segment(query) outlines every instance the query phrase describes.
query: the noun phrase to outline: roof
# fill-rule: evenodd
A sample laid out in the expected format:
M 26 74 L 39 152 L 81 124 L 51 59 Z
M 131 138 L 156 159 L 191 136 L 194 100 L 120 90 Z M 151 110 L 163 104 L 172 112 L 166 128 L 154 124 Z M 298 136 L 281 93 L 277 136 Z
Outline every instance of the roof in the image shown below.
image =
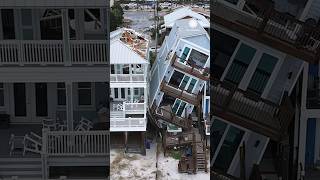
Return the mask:
M 179 20 L 180 19 L 184 19 L 189 17 L 194 19 L 198 21 L 201 26 L 205 28 L 209 28 L 210 26 L 210 22 L 202 15 L 193 11 L 192 11 L 190 7 L 183 7 L 178 9 L 177 9 L 171 13 L 164 16 L 164 23 L 165 27 L 173 27 L 175 21 Z
M 113 40 L 112 42 L 111 40 L 110 51 L 110 64 L 146 64 L 149 62 L 133 50 L 120 40 Z

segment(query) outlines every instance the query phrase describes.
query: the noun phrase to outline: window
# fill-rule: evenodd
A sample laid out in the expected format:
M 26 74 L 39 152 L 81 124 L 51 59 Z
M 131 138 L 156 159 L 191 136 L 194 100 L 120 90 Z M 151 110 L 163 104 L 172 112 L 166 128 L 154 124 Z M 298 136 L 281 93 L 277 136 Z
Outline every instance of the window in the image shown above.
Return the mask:
M 278 60 L 276 57 L 264 53 L 262 56 L 260 61 L 253 76 L 249 84 L 248 89 L 253 91 L 261 95 L 264 90 L 267 83 Z
M 227 127 L 227 124 L 217 119 L 214 119 L 212 124 L 211 127 L 211 136 L 210 140 L 211 148 L 211 156 L 213 157 L 218 146 L 225 131 Z
M 220 79 L 229 62 L 231 57 L 235 50 L 239 41 L 239 40 L 225 34 L 218 31 L 214 30 L 213 43 L 214 41 L 213 48 L 213 64 L 210 68 L 211 73 L 215 78 Z
M 186 47 L 185 48 L 181 56 L 180 61 L 180 62 L 184 63 L 185 62 L 188 55 L 190 51 L 190 48 Z
M 80 82 L 82 83 L 78 83 L 78 104 L 81 105 L 92 105 L 92 87 L 90 82 Z
M 256 52 L 256 49 L 244 44 L 242 44 L 237 52 L 237 53 L 233 62 L 232 63 L 226 76 L 225 79 L 226 80 L 235 84 L 238 85 L 243 77 L 248 67 Z
M 139 95 L 139 88 L 134 88 L 134 95 Z
M 172 108 L 172 112 L 176 113 L 177 116 L 182 116 L 182 114 L 187 104 L 187 103 L 179 99 L 176 99 L 176 100 Z
M 60 106 L 65 106 L 66 104 L 66 94 L 65 83 L 57 83 L 57 105 Z
M 197 67 L 201 69 L 202 67 L 203 69 L 207 61 L 209 56 L 198 51 L 194 49 L 193 49 L 190 54 L 189 59 L 188 57 L 188 62 L 195 65 Z
M 190 77 L 186 76 L 185 75 L 179 87 L 181 89 L 185 89 L 185 88 L 189 81 Z
M 112 64 L 111 67 L 111 74 L 115 74 L 115 65 Z
M 4 84 L 2 83 L 0 83 L 0 107 L 5 105 L 4 102 Z
M 15 29 L 14 14 L 12 9 L 1 9 L 1 14 L 3 35 L 3 39 L 15 39 Z
M 114 88 L 114 97 L 117 99 L 119 97 L 118 92 L 118 88 Z
M 188 86 L 186 91 L 190 93 L 192 92 L 194 88 L 196 83 L 197 83 L 197 80 L 192 78 L 189 84 L 189 86 Z
M 179 86 L 181 82 L 184 77 L 184 74 L 180 72 L 176 71 L 174 71 L 174 72 L 170 79 L 169 84 L 174 87 L 179 87 Z
M 223 143 L 220 149 L 214 164 L 214 167 L 226 173 L 234 157 L 235 153 L 236 153 L 241 141 L 244 134 L 244 131 L 241 130 L 232 126 L 230 126 Z
M 124 99 L 125 97 L 125 88 L 121 88 L 121 98 Z

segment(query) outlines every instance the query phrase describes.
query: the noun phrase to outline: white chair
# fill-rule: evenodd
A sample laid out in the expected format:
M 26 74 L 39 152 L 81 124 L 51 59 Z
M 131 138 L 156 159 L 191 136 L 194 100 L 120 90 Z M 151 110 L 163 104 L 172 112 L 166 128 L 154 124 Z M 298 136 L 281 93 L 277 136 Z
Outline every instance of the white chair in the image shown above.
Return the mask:
M 88 131 L 93 128 L 93 123 L 89 120 L 83 117 L 81 117 L 81 119 L 75 129 L 77 131 Z
M 23 156 L 25 156 L 26 152 L 31 152 L 39 154 L 41 154 L 42 144 L 42 137 L 32 132 L 29 133 L 31 134 L 27 134 L 24 136 L 23 143 L 24 146 L 23 151 Z
M 67 129 L 67 128 L 66 124 L 61 124 L 56 122 L 56 120 L 49 118 L 44 118 L 42 121 L 43 129 L 48 129 L 50 131 L 63 131 Z
M 12 133 L 9 141 L 10 152 L 10 156 L 12 156 L 15 150 L 19 149 L 23 149 L 24 147 L 23 142 L 24 136 L 16 136 L 13 134 Z

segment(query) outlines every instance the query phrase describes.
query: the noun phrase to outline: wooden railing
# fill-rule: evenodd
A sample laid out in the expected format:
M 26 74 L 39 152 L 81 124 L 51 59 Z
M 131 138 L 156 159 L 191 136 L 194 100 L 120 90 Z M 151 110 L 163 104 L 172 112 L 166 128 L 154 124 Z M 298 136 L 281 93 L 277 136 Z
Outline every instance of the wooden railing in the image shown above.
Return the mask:
M 178 98 L 185 101 L 189 103 L 197 106 L 197 105 L 201 104 L 201 100 L 202 96 L 201 96 L 200 92 L 197 94 L 190 92 L 187 91 L 178 87 L 174 87 L 172 84 L 168 84 L 165 79 L 163 79 L 160 85 L 160 89 L 167 94 L 176 98 Z
M 212 105 L 213 113 L 218 116 L 225 118 L 226 120 L 252 130 L 256 132 L 261 133 L 272 138 L 272 139 L 277 140 L 286 132 L 294 114 L 294 109 L 289 97 L 288 99 L 285 95 L 280 105 L 274 103 L 268 100 L 260 98 L 256 95 L 249 92 L 239 89 L 235 86 L 226 82 L 221 82 L 217 80 L 213 80 L 212 89 L 211 91 L 212 95 Z
M 187 65 L 179 62 L 180 57 L 177 56 L 176 53 L 172 56 L 171 61 L 171 65 L 176 68 L 182 71 L 192 75 L 206 81 L 210 80 L 210 68 L 205 68 L 198 66 L 194 63 L 190 63 L 192 62 L 187 60 Z
M 116 82 L 114 83 L 120 82 L 127 83 L 144 82 L 146 82 L 146 78 L 144 74 L 110 74 L 110 82 Z
M 69 47 L 65 47 L 61 40 L 4 40 L 0 42 L 0 65 L 21 65 L 19 66 L 28 65 L 50 65 L 91 64 L 107 64 L 107 45 L 106 41 L 100 40 L 71 40 Z M 68 54 L 66 50 L 70 52 Z
M 105 156 L 109 155 L 110 134 L 109 131 L 43 131 L 43 153 L 50 157 L 51 156 Z
M 319 61 L 320 45 L 320 29 L 314 25 L 309 25 L 308 23 L 300 21 L 294 17 L 286 13 L 279 12 L 272 8 L 264 8 L 258 7 L 259 11 L 255 15 L 238 9 L 227 6 L 223 3 L 217 1 L 213 3 L 213 18 L 215 19 L 214 23 L 221 25 L 248 37 L 256 40 L 294 56 L 310 62 Z
M 178 116 L 170 110 L 163 107 L 157 107 L 154 102 L 153 104 L 150 110 L 152 110 L 151 111 L 155 117 L 163 120 L 178 126 L 183 128 L 184 129 L 190 129 L 192 125 L 192 119 L 188 117 L 189 118 L 186 118 Z

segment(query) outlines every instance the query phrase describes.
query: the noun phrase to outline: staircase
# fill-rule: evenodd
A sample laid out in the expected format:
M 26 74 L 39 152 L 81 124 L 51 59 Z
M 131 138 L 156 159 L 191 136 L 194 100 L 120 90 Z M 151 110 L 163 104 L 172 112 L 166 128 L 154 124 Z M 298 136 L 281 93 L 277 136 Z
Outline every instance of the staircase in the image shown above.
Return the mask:
M 196 152 L 195 150 L 196 156 L 195 156 L 196 158 L 196 167 L 197 171 L 202 171 L 207 172 L 207 161 L 206 150 L 205 145 L 203 141 L 199 142 L 196 142 L 195 145 Z
M 0 158 L 0 178 L 6 179 L 10 179 L 14 177 L 16 177 L 19 179 L 28 179 L 33 180 L 42 179 L 42 166 L 41 159 L 40 157 L 38 158 Z

